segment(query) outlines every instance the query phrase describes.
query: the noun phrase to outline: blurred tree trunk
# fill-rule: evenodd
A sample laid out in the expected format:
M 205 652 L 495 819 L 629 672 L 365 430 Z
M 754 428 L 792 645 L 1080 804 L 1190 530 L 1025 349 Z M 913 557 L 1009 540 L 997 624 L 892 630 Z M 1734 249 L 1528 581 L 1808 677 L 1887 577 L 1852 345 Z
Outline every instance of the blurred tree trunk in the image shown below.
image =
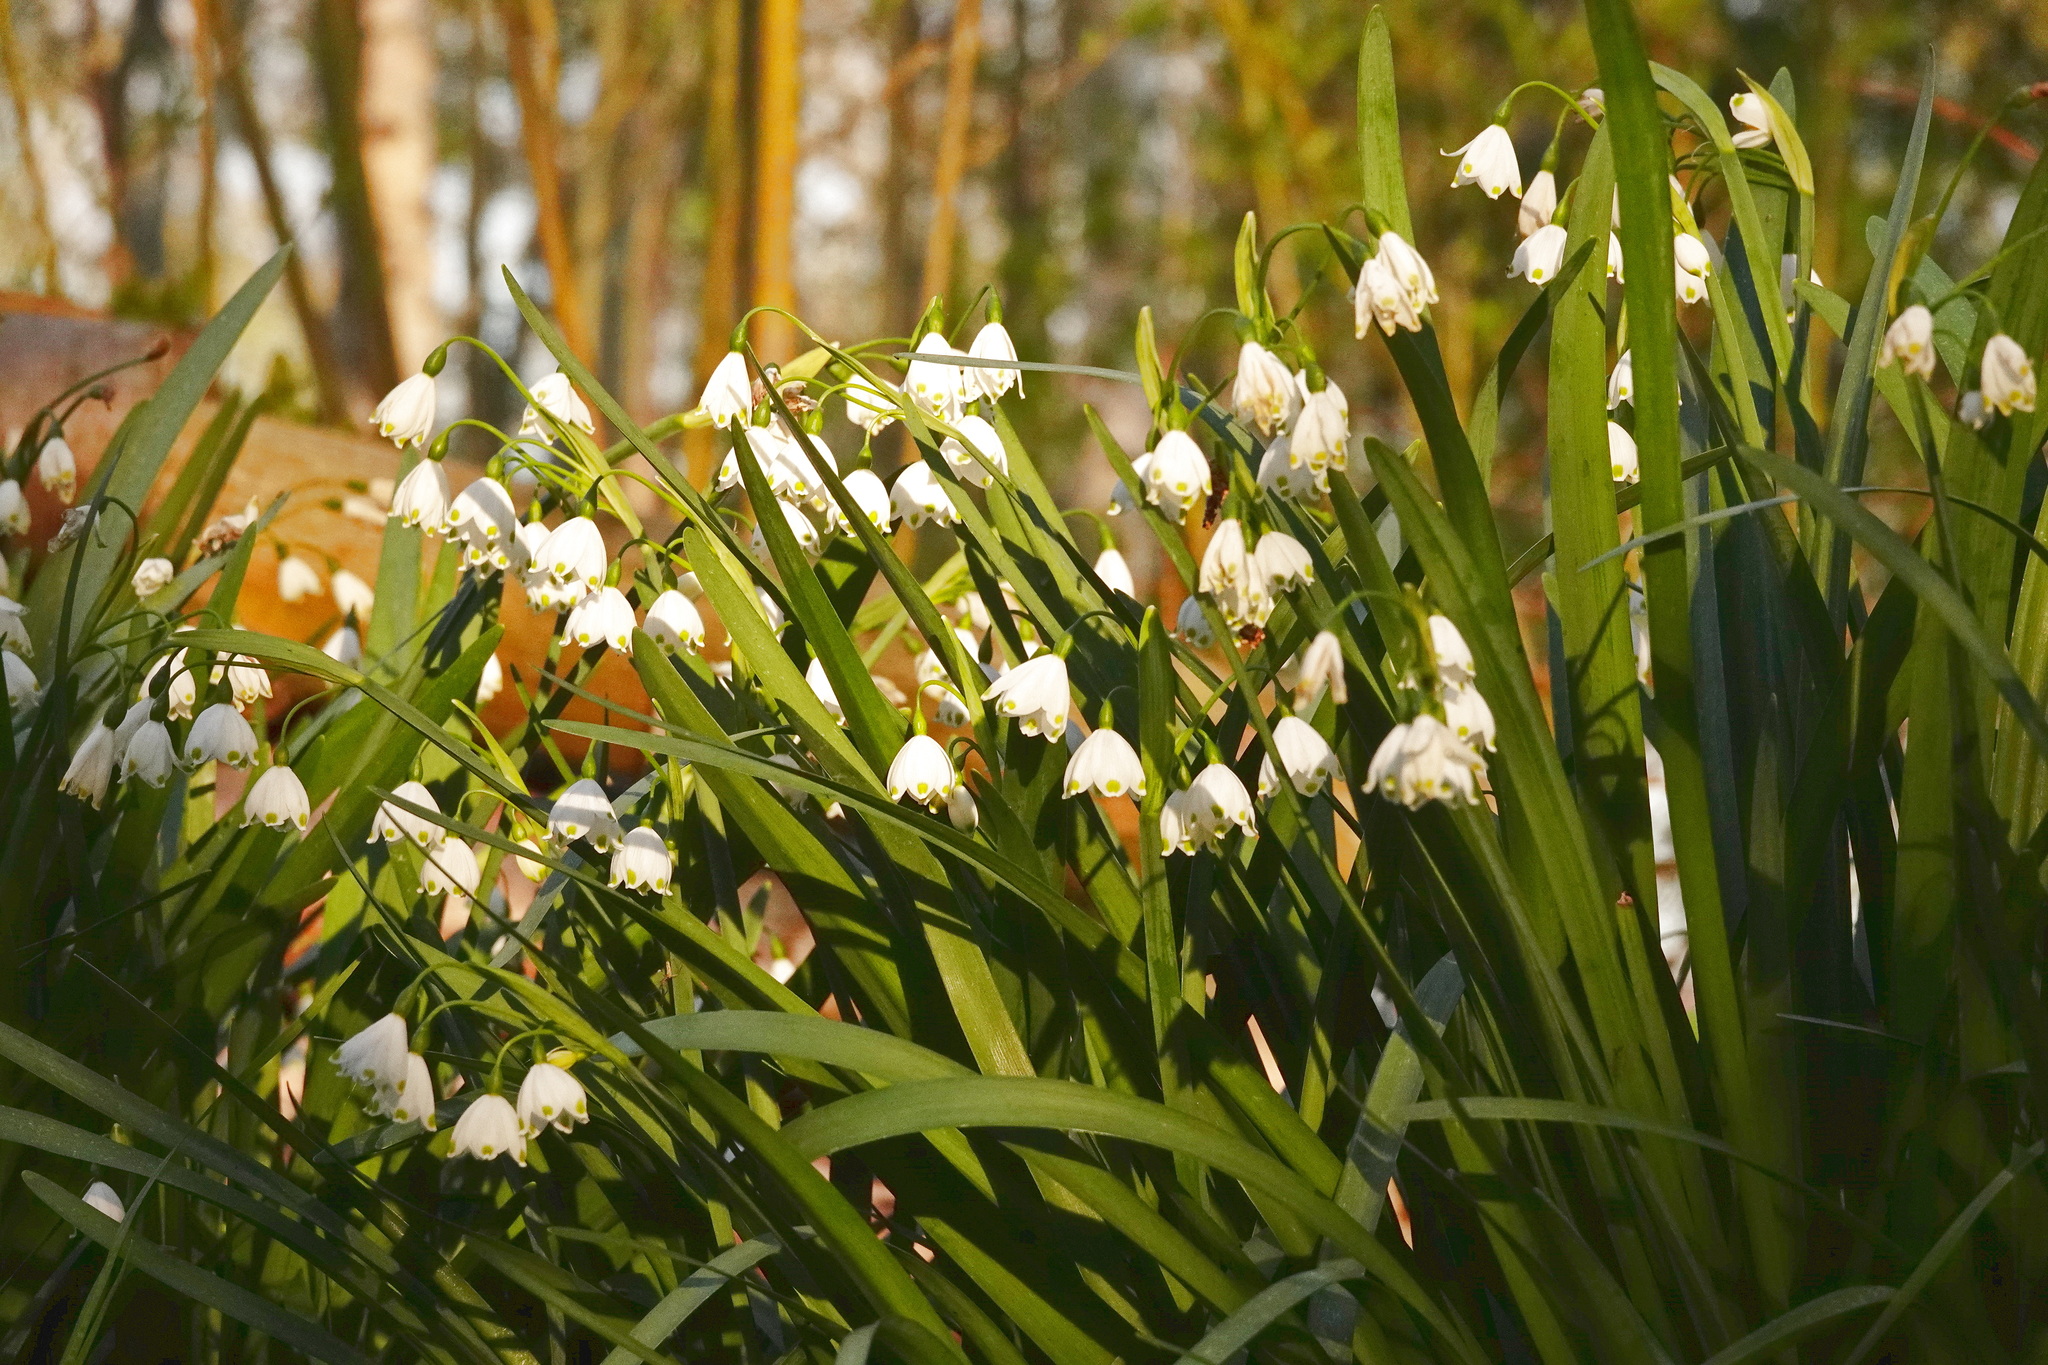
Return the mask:
M 700 386 L 727 350 L 742 286 L 741 249 L 746 206 L 745 113 L 741 82 L 742 34 L 741 0 L 709 0 L 706 10 L 705 93 L 701 163 L 710 204 L 709 225 L 702 256 L 696 351 L 691 368 L 691 382 Z M 709 428 L 690 432 L 686 438 L 689 474 L 696 483 L 706 484 L 712 475 L 716 436 Z
M 957 225 L 959 187 L 965 168 L 968 139 L 972 129 L 975 76 L 980 52 L 981 0 L 956 0 L 948 56 L 946 93 L 934 172 L 932 210 L 926 240 L 919 305 L 946 294 L 952 272 Z
M 36 247 L 43 274 L 42 289 L 45 294 L 58 294 L 56 241 L 50 222 L 47 192 L 34 141 L 28 78 L 13 20 L 11 4 L 0 3 L 0 63 L 4 63 L 20 150 L 23 173 L 28 181 L 31 215 L 38 237 Z
M 500 9 L 507 30 L 508 64 L 520 104 L 522 142 L 535 201 L 537 234 L 548 275 L 555 319 L 570 350 L 584 358 L 593 358 L 588 317 L 582 302 L 563 196 L 559 158 L 558 96 L 560 80 L 560 46 L 558 20 L 553 0 L 501 0 Z
M 410 373 L 443 338 L 443 321 L 434 300 L 434 230 L 430 193 L 437 158 L 436 65 L 430 0 L 358 0 L 362 39 L 362 74 L 357 103 L 362 136 L 362 160 L 370 214 L 382 264 L 391 347 L 398 371 Z
M 753 289 L 750 305 L 795 310 L 797 304 L 792 265 L 795 172 L 800 149 L 802 26 L 802 0 L 758 0 L 759 73 L 755 143 Z M 772 314 L 761 317 L 755 334 L 757 350 L 764 361 L 786 361 L 796 351 L 796 331 L 786 319 Z
M 621 400 L 638 421 L 656 417 L 650 387 L 655 327 L 672 300 L 675 273 L 668 248 L 669 231 L 686 162 L 686 132 L 682 113 L 691 103 L 698 74 L 695 49 L 685 40 L 702 20 L 701 7 L 689 0 L 660 0 L 662 34 L 649 97 L 633 111 L 630 137 L 620 153 L 626 164 L 651 167 L 648 177 L 627 177 L 633 191 L 623 234 L 622 269 L 616 274 L 619 287 L 618 362 Z
M 310 48 L 324 106 L 326 138 L 332 173 L 329 201 L 337 225 L 341 288 L 336 303 L 335 356 L 349 373 L 352 407 L 365 409 L 399 380 L 386 287 L 385 265 L 372 212 L 363 156 L 363 133 L 359 100 L 362 82 L 363 32 L 356 0 L 315 0 Z
M 215 26 L 210 5 L 204 0 L 193 0 L 192 55 L 195 93 L 200 109 L 197 134 L 200 184 L 195 227 L 194 293 L 200 314 L 208 317 L 214 312 L 216 223 L 218 206 L 219 118 L 219 88 Z

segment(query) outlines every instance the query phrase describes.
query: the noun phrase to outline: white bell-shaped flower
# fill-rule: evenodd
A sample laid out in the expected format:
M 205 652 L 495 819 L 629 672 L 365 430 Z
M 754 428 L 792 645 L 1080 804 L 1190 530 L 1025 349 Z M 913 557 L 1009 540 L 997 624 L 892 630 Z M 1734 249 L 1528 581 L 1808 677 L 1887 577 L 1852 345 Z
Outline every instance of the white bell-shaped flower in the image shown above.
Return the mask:
M 1707 298 L 1707 286 L 1704 277 L 1696 275 L 1679 266 L 1675 269 L 1674 284 L 1676 296 L 1680 303 L 1689 305 L 1698 303 Z
M 1674 234 L 1674 260 L 1679 269 L 1698 277 L 1704 278 L 1713 274 L 1713 264 L 1711 254 L 1703 241 L 1692 233 L 1680 231 Z
M 1097 576 L 1108 589 L 1136 599 L 1136 586 L 1134 577 L 1126 559 L 1114 546 L 1103 549 L 1094 561 L 1093 568 Z
M 1495 746 L 1496 730 L 1494 717 L 1489 705 L 1476 687 L 1469 684 L 1456 684 L 1441 689 L 1439 695 L 1444 711 L 1446 724 L 1457 738 L 1475 749 L 1492 750 Z
M 1522 236 L 1528 237 L 1550 224 L 1557 208 L 1558 198 L 1555 176 L 1549 169 L 1541 169 L 1531 179 L 1527 188 L 1522 194 L 1516 227 Z
M 672 653 L 679 651 L 696 654 L 702 651 L 706 638 L 704 621 L 697 607 L 681 592 L 671 589 L 660 594 L 649 608 L 643 629 L 665 652 Z
M 408 1030 L 404 1017 L 390 1012 L 338 1045 L 333 1057 L 334 1064 L 344 1077 L 359 1086 L 391 1088 L 401 1083 L 407 1073 L 409 1051 Z
M 1016 721 L 1025 735 L 1041 735 L 1052 742 L 1061 739 L 1066 729 L 1070 703 L 1070 686 L 1066 661 L 1057 654 L 1045 651 L 1013 667 L 981 694 L 984 701 L 994 701 L 997 714 Z
M 1641 478 L 1637 445 L 1631 433 L 1619 424 L 1610 420 L 1606 425 L 1610 456 L 1610 471 L 1613 482 L 1628 484 L 1636 483 Z
M 0 480 L 0 532 L 17 535 L 25 534 L 31 527 L 31 514 L 19 482 L 13 479 Z
M 1513 139 L 1504 126 L 1496 123 L 1490 125 L 1462 148 L 1441 154 L 1458 158 L 1458 168 L 1452 183 L 1453 188 L 1469 184 L 1477 184 L 1490 199 L 1497 199 L 1502 193 L 1511 191 L 1519 196 L 1524 188 Z
M 250 786 L 244 800 L 243 827 L 259 824 L 271 829 L 290 827 L 303 835 L 308 828 L 311 813 L 308 795 L 301 780 L 290 767 L 278 763 L 266 769 Z
M 1304 374 L 1299 379 L 1302 401 L 1299 413 L 1292 428 L 1284 437 L 1288 441 L 1290 452 L 1316 470 L 1326 468 L 1344 469 L 1348 462 L 1349 418 L 1347 399 L 1335 382 L 1326 382 L 1321 390 L 1310 390 Z
M 580 838 L 586 838 L 597 852 L 608 852 L 621 844 L 623 834 L 618 817 L 602 786 L 593 779 L 583 778 L 571 784 L 555 801 L 550 812 L 548 826 L 549 837 L 557 847 L 564 847 Z
M 1421 330 L 1421 316 L 1382 253 L 1364 262 L 1354 291 L 1355 335 L 1362 340 L 1372 326 L 1377 325 L 1384 335 L 1392 335 L 1397 328 L 1412 331 Z
M 1175 638 L 1192 648 L 1207 649 L 1215 644 L 1216 638 L 1209 619 L 1196 598 L 1192 596 L 1184 599 L 1178 610 L 1172 633 Z
M 959 517 L 944 486 L 926 463 L 919 459 L 907 465 L 898 475 L 890 493 L 891 505 L 896 515 L 914 527 L 922 526 L 927 520 L 942 526 L 959 523 Z
M 825 711 L 842 726 L 846 724 L 844 713 L 829 676 L 820 659 L 813 657 L 806 671 L 806 682 Z
M 713 425 L 722 428 L 750 419 L 753 407 L 752 382 L 743 352 L 728 350 L 711 372 L 698 399 L 697 409 L 709 416 Z
M 934 811 L 949 798 L 959 780 L 945 747 L 929 735 L 912 734 L 906 740 L 892 760 L 887 772 L 886 787 L 892 801 L 901 801 L 907 797 Z
M 423 851 L 417 890 L 423 895 L 472 897 L 481 878 L 481 867 L 475 850 L 463 839 L 451 835 Z
M 1633 402 L 1633 382 L 1632 351 L 1624 350 L 1610 375 L 1607 396 L 1607 407 L 1611 412 L 1625 402 Z
M 1221 520 L 1214 529 L 1199 564 L 1197 586 L 1200 592 L 1215 595 L 1248 582 L 1255 573 L 1242 522 L 1233 517 Z
M 581 515 L 567 519 L 550 533 L 541 548 L 535 564 L 560 585 L 581 584 L 584 591 L 591 592 L 603 586 L 608 567 L 608 556 L 601 532 L 592 518 Z
M 961 367 L 932 360 L 919 359 L 911 361 L 906 372 L 904 387 L 912 402 L 929 414 L 950 422 L 956 419 L 969 395 L 967 373 Z M 927 332 L 914 349 L 920 356 L 956 356 L 961 353 L 937 332 Z
M 1199 772 L 1188 791 L 1206 803 L 1208 824 L 1220 835 L 1228 826 L 1235 826 L 1249 837 L 1257 837 L 1256 815 L 1250 794 L 1234 770 L 1221 762 L 1212 762 Z
M 117 1222 L 125 1221 L 126 1211 L 123 1202 L 110 1185 L 101 1181 L 93 1181 L 81 1197 L 81 1201 L 103 1215 Z
M 947 816 L 950 824 L 958 831 L 970 832 L 977 828 L 979 822 L 978 805 L 964 782 L 957 786 L 947 801 Z
M 546 543 L 552 531 L 544 522 L 521 522 L 514 531 L 508 549 L 510 558 L 509 569 L 514 572 L 526 573 L 536 571 L 545 573 L 541 558 Z
M 2000 332 L 1992 336 L 1985 347 L 1980 367 L 1980 389 L 1985 405 L 2008 417 L 2015 411 L 2031 413 L 2035 410 L 2037 387 L 2033 364 L 2019 343 L 2007 334 Z
M 322 646 L 322 653 L 347 667 L 354 667 L 362 661 L 362 650 L 360 634 L 354 627 L 345 625 L 336 629 Z
M 1252 557 L 1252 568 L 1270 594 L 1314 583 L 1313 561 L 1307 549 L 1292 535 L 1282 532 L 1269 532 L 1260 537 Z
M 245 710 L 257 700 L 270 698 L 273 694 L 270 675 L 258 661 L 243 655 L 235 655 L 225 669 L 233 703 L 238 710 Z M 214 670 L 214 680 L 218 681 L 223 670 L 219 665 Z
M 1609 278 L 1618 283 L 1625 283 L 1625 265 L 1623 252 L 1618 235 L 1610 231 L 1606 261 L 1606 272 Z
M 380 1097 L 385 1114 L 395 1123 L 417 1122 L 428 1132 L 437 1128 L 435 1087 L 430 1067 L 424 1057 L 415 1051 L 407 1055 L 405 1072 L 397 1085 L 389 1088 L 388 1093 Z
M 335 571 L 330 580 L 330 590 L 337 612 L 345 619 L 351 615 L 364 620 L 372 614 L 375 602 L 375 592 L 368 583 L 350 570 L 344 568 Z
M 589 1118 L 586 1095 L 583 1085 L 566 1069 L 548 1062 L 538 1062 L 529 1069 L 519 1088 L 516 1107 L 521 1126 L 529 1137 L 536 1137 L 550 1125 L 565 1134 Z
M 159 557 L 150 557 L 142 560 L 137 566 L 131 578 L 131 587 L 139 599 L 146 599 L 168 586 L 175 576 L 177 568 L 170 559 Z
M 565 373 L 558 370 L 541 378 L 530 386 L 531 402 L 524 411 L 518 433 L 519 437 L 548 440 L 554 432 L 541 419 L 536 406 L 563 425 L 575 428 L 586 434 L 594 434 L 594 423 L 591 413 Z
M 296 603 L 310 597 L 324 595 L 326 588 L 316 567 L 301 556 L 292 553 L 279 561 L 277 575 L 277 589 L 280 600 L 286 603 Z
M 512 565 L 514 536 L 519 524 L 511 495 L 501 482 L 488 476 L 472 481 L 450 504 L 445 520 L 446 533 L 461 542 L 467 566 L 504 571 Z
M 1170 792 L 1161 806 L 1160 819 L 1161 853 L 1167 856 L 1176 854 L 1191 855 L 1207 844 L 1221 831 L 1211 817 L 1209 801 L 1201 794 L 1191 789 Z
M 777 600 L 766 588 L 756 587 L 754 597 L 763 619 L 771 633 L 779 635 L 787 623 L 786 616 Z
M 1261 435 L 1268 438 L 1291 422 L 1300 405 L 1300 394 L 1295 375 L 1279 357 L 1256 341 L 1248 340 L 1241 345 L 1231 397 L 1232 412 L 1241 420 L 1257 428 Z
M 848 383 L 843 392 L 848 419 L 859 425 L 871 438 L 900 417 L 900 397 L 892 387 L 871 383 L 864 377 L 856 375 Z
M 1735 147 L 1742 149 L 1762 148 L 1771 144 L 1773 138 L 1768 107 L 1758 94 L 1746 91 L 1732 96 L 1729 102 L 1731 111 L 1740 126 L 1731 139 Z
M 1278 769 L 1270 752 L 1262 760 L 1258 788 L 1261 798 L 1269 796 L 1277 789 L 1278 773 L 1283 770 L 1287 779 L 1299 794 L 1312 797 L 1328 782 L 1342 776 L 1336 756 L 1328 743 L 1312 725 L 1298 717 L 1289 715 L 1281 718 L 1274 728 L 1274 743 L 1278 751 Z
M 1408 312 L 1418 316 L 1429 305 L 1438 301 L 1438 294 L 1431 268 L 1417 249 L 1396 232 L 1389 231 L 1381 234 L 1377 240 L 1377 254 L 1372 258 L 1380 261 L 1385 272 L 1404 297 Z M 1409 323 L 1410 330 L 1414 330 L 1417 324 Z
M 1123 480 L 1119 479 L 1113 486 L 1106 511 L 1109 516 L 1119 516 L 1128 511 L 1135 511 L 1139 505 L 1137 497 Z M 1141 489 L 1143 487 L 1145 474 L 1152 457 L 1150 452 L 1145 452 L 1131 460 L 1132 471 Z
M 1974 389 L 1964 392 L 1958 400 L 1957 418 L 1973 429 L 1980 430 L 1988 424 L 1992 414 L 1985 404 L 1981 390 Z
M 1561 268 L 1568 235 L 1565 227 L 1549 223 L 1524 239 L 1516 249 L 1509 272 L 1510 276 L 1520 276 L 1539 286 L 1555 278 Z
M 474 703 L 480 707 L 485 706 L 501 693 L 505 679 L 503 664 L 496 653 L 488 655 L 481 670 Z
M 808 559 L 816 559 L 822 548 L 822 543 L 817 527 L 800 507 L 788 502 L 777 501 L 775 505 L 786 524 L 800 551 Z M 758 522 L 752 533 L 750 545 L 753 552 L 763 563 L 772 563 L 772 557 L 764 534 Z
M 1341 642 L 1333 632 L 1324 630 L 1317 633 L 1298 654 L 1280 669 L 1276 680 L 1285 688 L 1293 692 L 1297 707 L 1310 707 L 1326 689 L 1338 706 L 1349 700 Z
M 216 761 L 232 767 L 246 767 L 254 761 L 257 745 L 256 738 L 249 724 L 231 704 L 217 703 L 210 706 L 193 721 L 185 741 L 183 755 L 185 766 L 195 768 L 208 761 Z
M 1106 798 L 1125 796 L 1142 799 L 1147 789 L 1141 759 L 1129 742 L 1113 728 L 1103 726 L 1090 733 L 1071 754 L 1064 772 L 1063 787 L 1065 796 L 1072 797 L 1092 791 Z
M 17 710 L 32 703 L 40 693 L 40 685 L 31 667 L 11 649 L 0 648 L 0 672 L 4 672 L 4 681 L 10 707 Z
M 152 703 L 146 696 L 130 705 L 114 728 L 113 739 L 113 761 L 118 769 L 134 736 L 151 719 Z
M 609 886 L 636 891 L 650 891 L 657 895 L 666 895 L 672 884 L 673 858 L 666 843 L 657 829 L 643 825 L 626 832 L 610 861 Z
M 506 1154 L 522 1167 L 526 1164 L 525 1154 L 527 1138 L 513 1105 L 500 1094 L 479 1095 L 463 1112 L 453 1128 L 451 1155 L 474 1157 L 485 1161 Z
M 948 436 L 941 442 L 940 451 L 952 473 L 964 482 L 983 488 L 991 487 L 996 475 L 1008 476 L 1007 454 L 998 432 L 987 420 L 974 413 L 959 418 L 954 424 L 966 441 L 964 445 L 961 440 Z
M 393 494 L 389 515 L 409 527 L 423 527 L 431 533 L 441 533 L 446 520 L 451 496 L 450 483 L 444 466 L 436 460 L 422 459 L 402 479 Z
M 1159 507 L 1168 520 L 1177 523 L 1183 520 L 1189 508 L 1205 503 L 1213 490 L 1210 461 L 1186 430 L 1165 431 L 1159 438 L 1141 475 L 1145 500 Z
M 1439 682 L 1449 685 L 1471 684 L 1476 678 L 1476 667 L 1473 654 L 1454 622 L 1442 614 L 1433 614 L 1428 618 L 1429 642 Z
M 74 751 L 70 762 L 58 785 L 60 792 L 88 802 L 96 809 L 102 804 L 114 767 L 114 730 L 101 720 L 96 723 Z
M 842 482 L 847 494 L 854 502 L 859 514 L 878 530 L 887 532 L 894 518 L 889 490 L 872 470 L 863 468 L 851 471 L 844 476 Z M 834 499 L 826 509 L 829 520 L 836 528 L 850 532 L 852 528 L 839 504 Z
M 175 769 L 176 761 L 175 746 L 167 725 L 150 719 L 139 726 L 125 747 L 120 760 L 121 774 L 124 780 L 137 779 L 153 787 L 161 788 Z
M 1377 749 L 1368 771 L 1368 780 L 1384 797 L 1414 809 L 1430 799 L 1456 805 L 1478 800 L 1478 781 L 1485 764 L 1474 749 L 1458 739 L 1442 721 L 1426 711 L 1405 724 L 1395 726 Z
M 1261 458 L 1256 477 L 1261 489 L 1278 496 L 1299 502 L 1314 503 L 1328 490 L 1328 463 L 1321 471 L 1294 453 L 1290 433 L 1283 433 L 1270 443 Z
M 75 497 L 77 477 L 76 456 L 63 436 L 55 436 L 45 441 L 39 452 L 35 466 L 37 480 L 43 489 L 56 495 L 60 501 L 69 504 Z
M 1932 379 L 1936 357 L 1933 344 L 1934 319 L 1930 310 L 1924 304 L 1913 304 L 1900 312 L 1885 333 L 1878 362 L 1880 366 L 1900 365 L 1905 374 Z
M 1001 322 L 991 321 L 979 328 L 968 349 L 968 355 L 973 358 L 1014 362 L 1018 359 L 1013 340 Z M 977 368 L 966 370 L 969 385 L 983 397 L 993 401 L 1013 386 L 1017 388 L 1020 398 L 1024 396 L 1022 371 L 1003 368 Z
M 408 376 L 383 397 L 373 412 L 373 420 L 380 435 L 402 448 L 407 444 L 423 444 L 434 428 L 436 410 L 436 384 L 433 377 L 421 372 Z
M 571 610 L 564 624 L 564 639 L 585 650 L 603 642 L 622 655 L 631 656 L 632 634 L 637 624 L 631 602 L 615 587 L 607 585 L 588 594 Z
M 409 841 L 424 849 L 441 841 L 444 829 L 434 821 L 398 806 L 392 799 L 380 803 L 373 817 L 369 842 L 399 843 Z M 391 791 L 392 797 L 437 814 L 441 812 L 431 792 L 418 780 L 409 780 Z

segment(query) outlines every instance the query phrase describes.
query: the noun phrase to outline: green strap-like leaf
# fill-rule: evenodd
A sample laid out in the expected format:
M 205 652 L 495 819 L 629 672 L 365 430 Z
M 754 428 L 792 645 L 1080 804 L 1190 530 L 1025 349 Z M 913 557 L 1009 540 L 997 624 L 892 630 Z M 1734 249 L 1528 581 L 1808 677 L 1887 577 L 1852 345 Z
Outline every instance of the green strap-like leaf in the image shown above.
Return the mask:
M 1790 1310 L 1708 1358 L 1702 1365 L 1745 1365 L 1749 1362 L 1776 1356 L 1809 1334 L 1829 1325 L 1838 1318 L 1894 1298 L 1896 1291 L 1883 1286 L 1855 1286 L 1822 1295 Z
M 634 1328 L 630 1336 L 644 1345 L 654 1347 L 669 1339 L 697 1309 L 717 1295 L 731 1280 L 782 1249 L 773 1240 L 753 1239 L 722 1253 L 694 1272 L 661 1300 Z M 637 1356 L 623 1347 L 615 1347 L 604 1359 L 601 1365 L 625 1365 Z
M 1267 1287 L 1205 1334 L 1203 1338 L 1180 1357 L 1176 1365 L 1224 1365 L 1234 1353 L 1247 1347 L 1259 1333 L 1300 1302 L 1342 1281 L 1367 1278 L 1364 1267 L 1350 1259 L 1340 1259 L 1286 1277 Z

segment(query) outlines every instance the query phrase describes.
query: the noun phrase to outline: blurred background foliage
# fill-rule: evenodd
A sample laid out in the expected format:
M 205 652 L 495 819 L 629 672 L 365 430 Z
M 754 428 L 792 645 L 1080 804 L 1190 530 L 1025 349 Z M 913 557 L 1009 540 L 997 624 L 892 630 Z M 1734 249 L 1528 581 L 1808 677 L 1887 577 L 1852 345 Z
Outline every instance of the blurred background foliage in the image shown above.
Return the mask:
M 741 308 L 757 302 L 794 307 L 830 337 L 906 332 L 927 298 L 943 292 L 957 312 L 984 283 L 997 288 L 1026 355 L 1127 367 L 1130 318 L 1147 302 L 1174 339 L 1229 292 L 1230 249 L 1239 217 L 1254 208 L 1266 227 L 1340 211 L 1356 182 L 1351 54 L 1366 7 L 1312 0 L 7 0 L 0 164 L 0 285 L 162 322 L 202 319 L 287 235 L 303 249 L 227 371 L 246 391 L 284 383 L 306 421 L 354 422 L 449 329 L 476 333 L 546 369 L 496 279 L 507 264 L 554 310 L 570 343 L 641 421 L 687 406 Z M 2011 89 L 2048 75 L 2048 7 L 2031 0 L 1651 0 L 1639 7 L 1653 54 L 1725 95 L 1788 64 L 1802 75 L 1797 115 L 1819 174 L 1818 272 L 1850 296 L 1868 265 L 1862 223 L 1886 202 L 1925 52 L 1938 62 L 1937 172 Z M 1453 391 L 1465 395 L 1527 296 L 1506 274 L 1514 204 L 1451 194 L 1438 150 L 1464 142 L 1518 79 L 1591 83 L 1594 62 L 1578 7 L 1558 0 L 1388 0 L 1419 238 L 1436 263 Z M 2026 111 L 1970 171 L 1936 252 L 1982 260 L 2004 229 L 2040 139 L 2040 114 Z M 1541 386 L 1534 374 L 1506 403 L 1496 499 L 1533 530 L 1540 517 Z M 1368 428 L 1404 445 L 1413 422 L 1375 351 L 1330 338 L 1320 349 Z M 1312 237 L 1273 281 L 1283 307 L 1318 289 L 1312 329 L 1349 321 Z M 518 400 L 460 350 L 443 393 L 460 411 L 503 421 Z M 1074 401 L 1022 409 L 1026 440 L 1050 455 L 1091 446 Z M 1144 420 L 1134 390 L 1063 379 L 1122 429 Z M 1531 170 L 1552 135 L 1551 109 L 1530 99 L 1513 127 Z M 1195 337 L 1196 369 L 1226 369 L 1227 327 L 1213 322 Z M 756 334 L 767 356 L 790 352 L 789 334 L 769 321 Z

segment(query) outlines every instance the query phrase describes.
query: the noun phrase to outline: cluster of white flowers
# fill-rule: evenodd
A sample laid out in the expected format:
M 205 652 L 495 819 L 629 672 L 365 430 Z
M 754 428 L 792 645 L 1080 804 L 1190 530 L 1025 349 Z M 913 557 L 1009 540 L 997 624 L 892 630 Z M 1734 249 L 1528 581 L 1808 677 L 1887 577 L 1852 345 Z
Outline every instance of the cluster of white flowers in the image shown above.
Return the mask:
M 1433 657 L 1435 686 L 1429 701 L 1437 710 L 1421 709 L 1411 720 L 1393 726 L 1376 751 L 1368 769 L 1369 782 L 1385 797 L 1413 809 L 1432 799 L 1454 805 L 1476 801 L 1487 766 L 1481 752 L 1494 747 L 1495 725 L 1491 710 L 1477 687 L 1473 656 L 1455 624 L 1441 614 L 1428 617 L 1428 638 L 1424 643 Z
M 1199 564 L 1198 590 L 1211 598 L 1234 629 L 1262 628 L 1270 616 L 1277 593 L 1314 582 L 1313 561 L 1301 542 L 1285 532 L 1268 532 L 1258 537 L 1255 547 L 1248 546 L 1243 524 L 1236 518 L 1227 518 L 1217 524 Z
M 1961 394 L 1957 413 L 1969 426 L 1982 428 L 1994 414 L 2010 417 L 2015 412 L 2033 413 L 2037 399 L 2037 382 L 2034 365 L 2023 346 L 2007 333 L 1999 332 L 1988 338 L 1979 363 L 1978 387 Z M 1880 367 L 1898 366 L 1904 374 L 1932 381 L 1937 357 L 1934 341 L 1935 322 L 1932 312 L 1925 304 L 1913 303 L 1900 311 L 1885 331 L 1878 359 Z

